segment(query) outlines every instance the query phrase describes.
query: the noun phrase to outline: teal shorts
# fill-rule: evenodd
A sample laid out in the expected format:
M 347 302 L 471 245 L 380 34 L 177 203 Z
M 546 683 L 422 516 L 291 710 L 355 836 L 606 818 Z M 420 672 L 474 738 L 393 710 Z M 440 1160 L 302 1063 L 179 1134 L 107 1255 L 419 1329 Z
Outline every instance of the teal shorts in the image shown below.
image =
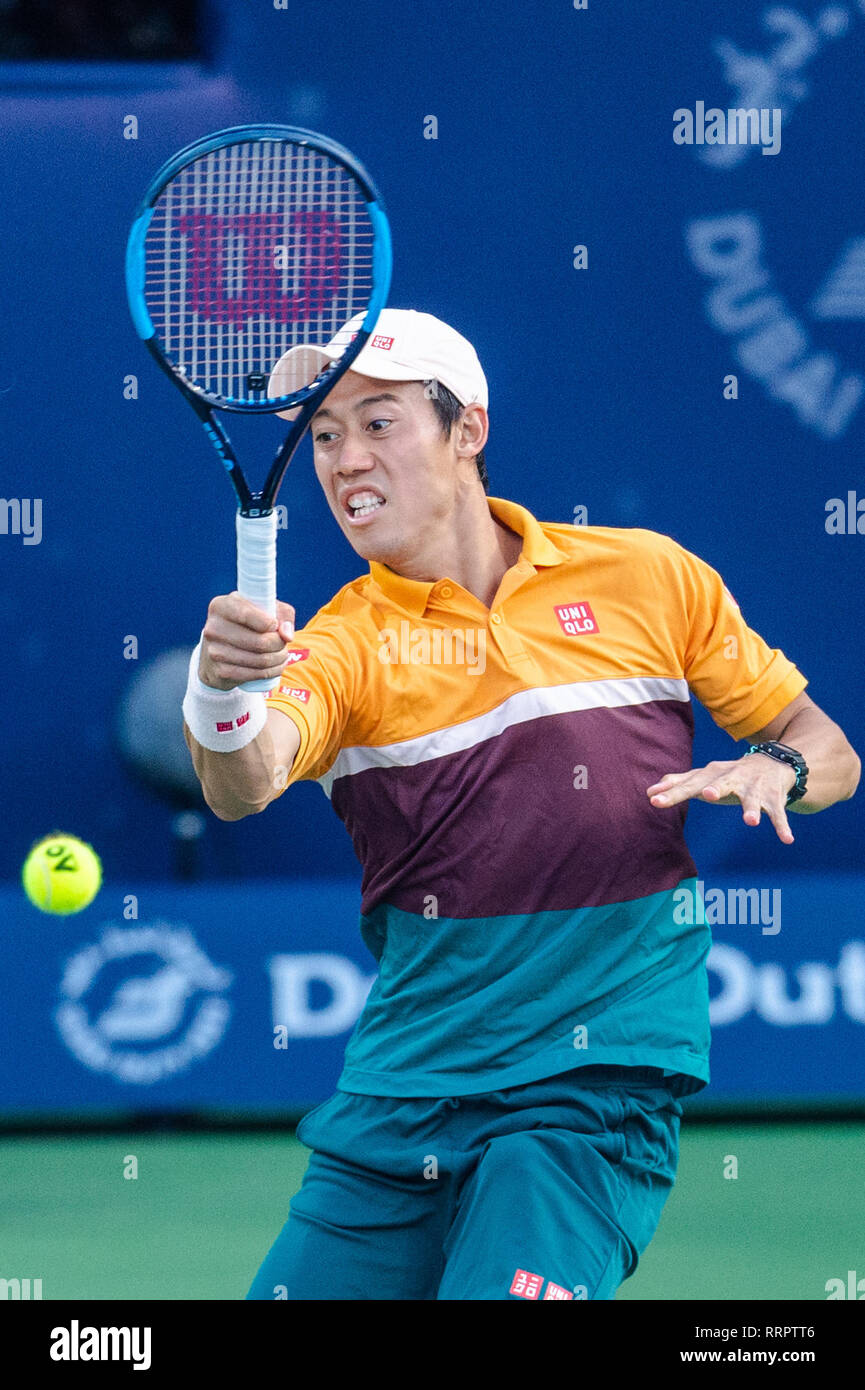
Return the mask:
M 446 1098 L 390 1098 L 339 1092 L 304 1116 L 296 1134 L 313 1150 L 301 1188 L 291 1201 L 289 1217 L 258 1272 L 247 1297 L 256 1300 L 389 1300 L 611 1299 L 652 1238 L 675 1179 L 682 1107 L 659 1069 L 597 1066 L 486 1094 Z

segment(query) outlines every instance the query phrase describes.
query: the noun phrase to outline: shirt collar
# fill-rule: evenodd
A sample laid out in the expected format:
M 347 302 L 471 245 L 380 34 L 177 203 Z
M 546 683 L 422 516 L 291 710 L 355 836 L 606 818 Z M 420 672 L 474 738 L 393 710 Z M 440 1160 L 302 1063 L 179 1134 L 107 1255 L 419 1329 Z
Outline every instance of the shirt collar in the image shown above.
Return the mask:
M 512 501 L 488 496 L 487 501 L 491 515 L 524 539 L 519 560 L 533 566 L 552 566 L 563 562 L 566 556 L 544 533 L 536 518 L 524 507 Z M 425 610 L 432 590 L 439 581 L 417 581 L 398 574 L 380 562 L 370 561 L 370 574 L 375 584 L 391 602 L 416 616 L 421 616 Z

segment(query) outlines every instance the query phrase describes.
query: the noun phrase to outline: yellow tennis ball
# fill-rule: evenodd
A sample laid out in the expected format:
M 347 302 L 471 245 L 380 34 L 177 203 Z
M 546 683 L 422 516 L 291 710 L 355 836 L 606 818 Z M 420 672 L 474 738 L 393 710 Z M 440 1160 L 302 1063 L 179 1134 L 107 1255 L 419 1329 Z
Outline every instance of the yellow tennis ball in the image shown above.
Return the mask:
M 75 837 L 55 831 L 34 844 L 25 861 L 22 872 L 22 882 L 27 897 L 34 906 L 47 913 L 59 915 L 69 915 L 82 910 L 92 902 L 101 887 L 102 871 L 100 859 L 90 845 Z

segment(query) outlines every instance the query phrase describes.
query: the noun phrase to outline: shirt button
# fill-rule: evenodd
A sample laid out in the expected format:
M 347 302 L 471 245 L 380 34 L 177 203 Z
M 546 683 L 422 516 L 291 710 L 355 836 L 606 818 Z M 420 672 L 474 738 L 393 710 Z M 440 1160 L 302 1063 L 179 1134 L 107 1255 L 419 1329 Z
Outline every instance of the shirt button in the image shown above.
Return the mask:
M 451 586 L 447 584 L 441 586 L 439 592 L 441 597 L 448 600 L 453 594 L 453 590 Z
M 490 621 L 495 624 L 501 624 L 502 620 L 501 616 L 497 613 L 493 613 L 491 616 Z

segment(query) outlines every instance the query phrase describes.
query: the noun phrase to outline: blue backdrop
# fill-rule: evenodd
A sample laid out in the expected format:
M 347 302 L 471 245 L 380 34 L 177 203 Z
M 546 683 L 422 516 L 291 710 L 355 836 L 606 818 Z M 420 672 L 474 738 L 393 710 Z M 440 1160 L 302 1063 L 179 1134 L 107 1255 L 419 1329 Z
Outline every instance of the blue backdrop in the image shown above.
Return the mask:
M 200 66 L 2 68 L 0 100 L 4 145 L 0 439 L 3 497 L 42 500 L 41 540 L 0 533 L 4 823 L 0 875 L 12 881 L 32 840 L 58 825 L 94 842 L 115 888 L 171 875 L 169 812 L 124 770 L 111 736 L 115 711 L 136 670 L 167 648 L 196 642 L 211 595 L 234 588 L 233 495 L 193 415 L 147 357 L 130 325 L 123 287 L 123 249 L 132 211 L 153 172 L 175 149 L 208 131 L 248 120 L 278 120 L 322 130 L 357 152 L 382 188 L 395 239 L 394 306 L 423 308 L 451 322 L 475 343 L 491 384 L 490 490 L 523 503 L 542 519 L 568 520 L 584 505 L 589 523 L 653 528 L 670 534 L 720 570 L 750 623 L 810 676 L 810 693 L 863 748 L 861 613 L 865 535 L 855 533 L 865 423 L 861 77 L 865 40 L 865 3 L 766 5 L 749 0 L 576 8 L 568 0 L 484 5 L 340 1 L 320 6 L 227 3 L 206 5 L 206 58 Z M 359 875 L 351 844 L 317 786 L 295 787 L 263 816 L 228 826 L 209 816 L 202 866 L 206 876 Z M 733 808 L 691 807 L 689 840 L 701 870 L 781 879 L 791 868 L 832 873 L 862 869 L 862 798 L 813 818 L 794 818 L 795 847 L 781 846 L 768 826 L 748 832 Z M 303 621 L 363 568 L 335 527 L 303 449 L 284 484 L 290 519 L 279 540 L 280 590 Z M 700 103 L 782 110 L 781 151 L 674 143 L 674 111 Z M 244 461 L 266 463 L 277 435 L 272 420 L 232 425 Z M 697 760 L 734 756 L 735 745 L 698 710 Z M 828 499 L 850 499 L 853 532 L 827 532 Z M 137 400 L 123 397 L 128 374 L 138 377 Z M 138 661 L 124 659 L 127 636 L 137 637 Z M 587 268 L 575 269 L 575 246 L 587 247 Z M 737 399 L 724 398 L 728 375 L 738 378 Z

